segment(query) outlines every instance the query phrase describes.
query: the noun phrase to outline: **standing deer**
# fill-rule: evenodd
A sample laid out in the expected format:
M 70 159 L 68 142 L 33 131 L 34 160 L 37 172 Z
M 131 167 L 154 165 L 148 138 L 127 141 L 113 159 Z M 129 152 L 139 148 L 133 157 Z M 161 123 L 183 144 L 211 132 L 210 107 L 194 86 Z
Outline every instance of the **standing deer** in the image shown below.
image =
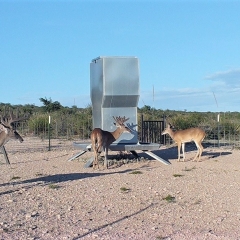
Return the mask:
M 196 161 L 199 161 L 202 154 L 203 149 L 202 142 L 205 137 L 206 134 L 205 133 L 202 129 L 198 128 L 191 128 L 183 130 L 175 131 L 171 130 L 171 125 L 169 123 L 167 127 L 162 133 L 162 135 L 167 134 L 169 134 L 172 139 L 177 143 L 178 147 L 178 160 L 176 161 L 180 161 L 180 151 L 182 146 L 183 160 L 184 162 L 185 160 L 185 143 L 193 141 L 195 142 L 197 149 L 197 153 L 193 160 L 194 162 L 198 156 L 198 160 Z
M 0 121 L 0 147 L 4 146 L 10 139 L 18 140 L 21 142 L 23 142 L 23 139 L 16 130 L 13 123 L 20 121 L 25 119 L 26 118 L 18 119 L 13 119 L 13 117 L 11 113 L 10 115 L 10 119 L 3 117 L 0 115 L 1 120 Z
M 92 146 L 94 153 L 93 169 L 95 169 L 96 165 L 97 165 L 99 170 L 99 163 L 98 158 L 103 148 L 105 155 L 104 165 L 107 169 L 108 167 L 108 162 L 107 158 L 108 154 L 108 149 L 110 145 L 120 137 L 123 132 L 131 132 L 130 128 L 129 128 L 124 124 L 129 118 L 122 117 L 118 116 L 120 117 L 112 117 L 115 121 L 114 125 L 118 128 L 115 131 L 111 132 L 105 131 L 99 128 L 95 128 L 92 132 L 91 134 L 91 138 Z

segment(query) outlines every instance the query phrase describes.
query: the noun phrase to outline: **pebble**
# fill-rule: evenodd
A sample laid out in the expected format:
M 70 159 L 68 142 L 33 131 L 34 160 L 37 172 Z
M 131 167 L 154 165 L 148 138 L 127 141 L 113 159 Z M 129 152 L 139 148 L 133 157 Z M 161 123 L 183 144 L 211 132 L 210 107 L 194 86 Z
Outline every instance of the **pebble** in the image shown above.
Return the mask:
M 31 214 L 28 213 L 25 215 L 26 219 L 27 219 L 31 218 Z
M 38 212 L 34 211 L 31 213 L 31 217 L 35 217 L 39 215 Z
M 68 206 L 68 211 L 69 211 L 73 210 L 73 206 Z

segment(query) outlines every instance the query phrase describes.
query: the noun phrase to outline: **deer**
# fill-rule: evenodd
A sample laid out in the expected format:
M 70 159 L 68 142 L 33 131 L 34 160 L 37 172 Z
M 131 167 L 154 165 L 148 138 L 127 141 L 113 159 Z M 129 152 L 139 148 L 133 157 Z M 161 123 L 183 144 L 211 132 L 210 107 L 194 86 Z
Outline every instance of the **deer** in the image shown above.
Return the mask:
M 104 167 L 108 169 L 108 150 L 110 145 L 120 137 L 123 132 L 131 132 L 131 129 L 129 128 L 124 124 L 130 118 L 120 117 L 114 117 L 113 115 L 114 122 L 115 120 L 114 125 L 117 127 L 115 131 L 111 132 L 103 130 L 100 128 L 95 128 L 91 133 L 91 138 L 92 148 L 94 152 L 93 170 L 97 166 L 99 170 L 99 163 L 98 158 L 103 149 L 105 157 L 104 162 Z
M 177 143 L 178 149 L 178 163 L 180 160 L 180 151 L 182 146 L 183 160 L 184 163 L 185 159 L 185 143 L 193 141 L 195 142 L 197 149 L 197 153 L 193 160 L 194 161 L 198 158 L 197 162 L 200 160 L 203 150 L 202 142 L 205 137 L 206 136 L 205 131 L 200 128 L 191 128 L 183 130 L 174 131 L 173 132 L 172 127 L 169 123 L 162 133 L 162 135 L 169 134 L 172 139 Z
M 10 139 L 17 140 L 19 140 L 19 142 L 23 142 L 24 141 L 22 137 L 20 135 L 16 130 L 14 123 L 23 120 L 25 120 L 25 118 L 23 118 L 13 119 L 13 115 L 11 114 L 10 113 L 10 118 L 2 117 L 0 114 L 0 148 L 6 144 Z

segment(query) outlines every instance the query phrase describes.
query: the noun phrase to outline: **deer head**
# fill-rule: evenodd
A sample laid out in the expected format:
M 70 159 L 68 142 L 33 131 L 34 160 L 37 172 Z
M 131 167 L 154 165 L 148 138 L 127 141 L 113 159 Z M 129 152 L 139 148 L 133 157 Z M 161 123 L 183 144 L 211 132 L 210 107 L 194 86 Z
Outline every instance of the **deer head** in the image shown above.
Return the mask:
M 130 119 L 125 117 L 126 116 L 122 117 L 118 116 L 120 117 L 113 117 L 113 118 L 115 121 L 114 125 L 122 130 L 122 132 L 131 132 L 131 129 L 127 127 L 124 123 Z
M 20 118 L 14 119 L 12 114 L 10 114 L 10 118 L 0 116 L 0 147 L 2 146 L 11 139 L 16 140 L 20 140 L 18 141 L 23 142 L 23 139 L 16 130 L 14 123 L 17 122 L 27 119 L 25 118 Z

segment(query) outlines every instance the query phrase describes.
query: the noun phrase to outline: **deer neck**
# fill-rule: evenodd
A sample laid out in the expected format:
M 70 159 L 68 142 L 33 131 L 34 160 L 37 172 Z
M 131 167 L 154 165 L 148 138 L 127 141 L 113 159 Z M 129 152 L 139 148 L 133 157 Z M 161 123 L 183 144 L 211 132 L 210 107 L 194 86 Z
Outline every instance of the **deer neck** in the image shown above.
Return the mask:
M 2 131 L 0 134 L 0 147 L 3 146 L 7 141 L 8 143 L 9 138 L 5 131 Z
M 175 138 L 175 132 L 174 131 L 170 129 L 169 132 L 170 137 L 173 139 Z
M 122 132 L 121 128 L 118 127 L 115 131 L 111 132 L 111 133 L 115 140 L 117 140 L 119 138 L 123 131 Z

